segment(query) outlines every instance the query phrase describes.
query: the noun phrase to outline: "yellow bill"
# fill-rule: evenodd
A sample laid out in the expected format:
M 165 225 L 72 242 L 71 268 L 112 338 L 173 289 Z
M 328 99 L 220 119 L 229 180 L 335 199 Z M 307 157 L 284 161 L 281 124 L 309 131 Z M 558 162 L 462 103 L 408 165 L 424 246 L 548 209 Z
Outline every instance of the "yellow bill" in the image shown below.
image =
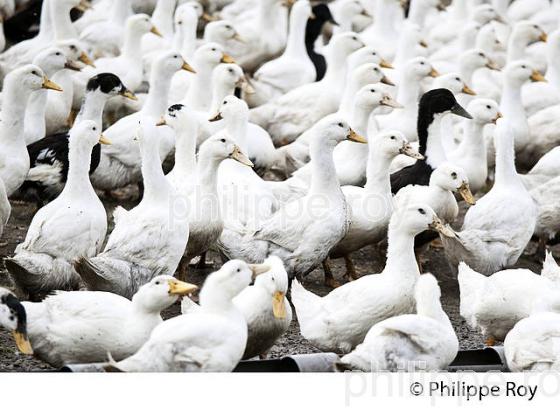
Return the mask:
M 43 79 L 42 88 L 44 89 L 48 89 L 62 92 L 63 90 L 59 85 L 55 83 L 50 80 L 45 76 Z
M 198 286 L 185 282 L 176 279 L 168 280 L 169 288 L 169 294 L 173 295 L 182 296 L 188 295 L 192 293 L 197 290 L 198 290 Z
M 15 330 L 12 332 L 16 345 L 22 354 L 33 355 L 33 350 L 28 338 L 26 334 Z
M 274 317 L 278 319 L 282 319 L 286 318 L 287 313 L 286 311 L 285 300 L 285 296 L 283 292 L 278 291 L 274 293 L 272 302 L 273 312 Z
M 102 134 L 101 134 L 99 139 L 99 143 L 105 145 L 110 145 L 112 144 L 110 140 Z
M 356 133 L 354 130 L 350 129 L 350 132 L 348 136 L 347 135 L 347 139 L 354 142 L 363 143 L 367 143 L 367 140 L 362 136 Z
M 250 167 L 254 167 L 254 165 L 250 159 L 245 155 L 237 145 L 235 145 L 232 154 L 229 156 L 233 159 L 241 163 Z

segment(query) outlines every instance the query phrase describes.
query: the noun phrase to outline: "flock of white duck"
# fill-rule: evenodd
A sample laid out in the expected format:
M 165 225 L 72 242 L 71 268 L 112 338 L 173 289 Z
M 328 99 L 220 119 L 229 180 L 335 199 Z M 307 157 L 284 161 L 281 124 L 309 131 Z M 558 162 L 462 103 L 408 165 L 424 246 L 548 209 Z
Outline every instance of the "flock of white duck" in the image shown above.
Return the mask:
M 101 362 L 108 371 L 232 371 L 240 360 L 265 355 L 290 326 L 294 304 L 302 336 L 319 349 L 341 354 L 338 370 L 444 370 L 456 356 L 460 344 L 440 301 L 441 291 L 435 276 L 422 274 L 417 259 L 429 245 L 442 247 L 460 286 L 460 312 L 472 328 L 482 332 L 489 344 L 503 340 L 510 370 L 560 369 L 560 268 L 547 251 L 542 273 L 513 268 L 532 238 L 539 240 L 539 256 L 560 227 L 560 0 L 454 0 L 446 7 L 437 0 L 336 0 L 325 2 L 302 0 L 96 0 L 43 0 L 38 36 L 9 46 L 0 56 L 1 100 L 0 123 L 0 235 L 11 213 L 10 199 L 35 202 L 38 207 L 24 240 L 4 263 L 20 297 L 0 287 L 0 324 L 13 332 L 18 349 L 54 365 Z M 198 287 L 186 282 L 190 263 L 210 250 L 218 251 L 226 263 L 208 276 L 197 298 L 189 297 Z M 384 271 L 358 276 L 351 254 L 368 245 L 388 244 Z M 116 207 L 108 233 L 108 216 L 99 195 L 118 201 L 129 185 L 139 185 L 140 201 L 131 209 Z M 304 288 L 303 277 L 321 266 L 331 292 L 322 298 Z M 344 257 L 347 281 L 341 285 L 334 277 L 328 260 Z M 163 321 L 160 313 L 182 298 L 182 315 Z M 0 9 L 7 18 L 21 2 L 2 0 Z M 79 7 L 83 15 L 73 23 L 69 11 Z M 461 219 L 457 199 L 466 201 L 466 214 Z

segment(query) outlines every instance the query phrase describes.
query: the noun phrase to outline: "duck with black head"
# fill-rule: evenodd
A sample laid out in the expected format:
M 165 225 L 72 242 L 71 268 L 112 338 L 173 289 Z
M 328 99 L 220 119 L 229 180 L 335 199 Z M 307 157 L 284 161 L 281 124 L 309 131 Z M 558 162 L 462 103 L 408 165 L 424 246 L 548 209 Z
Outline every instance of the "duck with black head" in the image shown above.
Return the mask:
M 457 102 L 452 92 L 443 88 L 427 91 L 420 99 L 417 123 L 417 129 L 419 144 L 419 151 L 425 158 L 421 160 L 417 160 L 414 164 L 404 168 L 396 172 L 391 175 L 391 182 L 392 192 L 396 193 L 402 188 L 410 184 L 423 185 L 428 185 L 433 171 L 436 167 L 446 161 L 446 155 L 441 140 L 440 130 L 442 118 L 448 114 L 453 114 L 470 119 L 473 117 Z
M 27 335 L 27 328 L 26 323 L 27 321 L 25 308 L 23 306 L 14 294 L 10 291 L 4 288 L 0 287 L 0 326 L 12 332 L 17 347 L 23 354 L 34 354 Z
M 328 23 L 336 26 L 338 24 L 334 19 L 328 6 L 323 2 L 312 7 L 312 12 L 315 18 L 308 20 L 305 33 L 305 44 L 308 55 L 315 67 L 316 73 L 316 81 L 320 81 L 325 75 L 327 66 L 325 57 L 321 54 L 315 51 L 315 45 L 316 41 L 323 31 L 323 26 Z

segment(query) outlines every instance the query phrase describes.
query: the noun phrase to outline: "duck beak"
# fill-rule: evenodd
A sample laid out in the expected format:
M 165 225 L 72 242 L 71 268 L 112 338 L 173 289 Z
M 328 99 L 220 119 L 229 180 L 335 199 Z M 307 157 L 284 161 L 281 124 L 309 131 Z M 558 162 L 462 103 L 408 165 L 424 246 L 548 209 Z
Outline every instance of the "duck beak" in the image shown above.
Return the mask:
M 496 124 L 499 119 L 503 118 L 503 114 L 502 116 L 501 112 L 498 112 L 496 116 L 492 121 L 492 123 Z
M 394 69 L 394 67 L 391 63 L 386 60 L 382 58 L 380 62 L 379 63 L 380 67 L 388 69 Z
M 383 96 L 380 104 L 386 106 L 388 106 L 394 108 L 403 108 L 404 106 L 399 103 L 389 95 L 387 94 Z
M 548 37 L 546 33 L 544 32 L 543 31 L 539 37 L 539 41 L 546 42 L 547 42 Z
M 167 125 L 167 124 L 166 120 L 164 116 L 162 116 L 158 121 L 156 124 L 156 126 L 163 126 Z
M 471 205 L 475 205 L 476 203 L 474 196 L 471 191 L 468 183 L 467 182 L 463 182 L 461 186 L 459 187 L 458 191 L 461 196 L 465 201 L 467 204 Z
M 112 143 L 109 139 L 102 134 L 101 134 L 99 139 L 99 143 L 105 145 L 111 145 Z
M 428 48 L 428 45 L 426 41 L 422 40 L 419 43 L 420 46 L 424 48 Z
M 410 157 L 419 160 L 423 160 L 424 156 L 421 154 L 416 150 L 415 150 L 411 144 L 407 142 L 403 146 L 399 151 L 399 153 Z
M 335 19 L 331 17 L 331 18 L 327 21 L 331 24 L 335 26 L 339 26 L 340 24 L 335 20 L 333 20 Z
M 196 74 L 196 72 L 192 66 L 191 66 L 185 61 L 183 61 L 183 63 L 181 67 L 181 69 L 192 73 Z
M 236 86 L 241 88 L 244 93 L 249 94 L 255 94 L 256 91 L 250 83 L 248 79 L 248 78 L 244 75 L 237 81 Z
M 42 88 L 44 89 L 48 89 L 62 92 L 63 90 L 59 85 L 55 83 L 50 80 L 45 76 L 44 78 L 43 76 Z
M 230 155 L 230 157 L 236 161 L 241 163 L 242 164 L 250 167 L 254 167 L 254 165 L 250 159 L 245 155 L 237 145 L 235 145 L 233 151 Z
M 454 114 L 468 119 L 472 119 L 472 117 L 460 104 L 456 103 L 451 109 L 450 111 Z
M 214 122 L 219 121 L 223 119 L 222 115 L 219 111 L 215 116 L 211 117 L 208 121 L 210 122 Z
M 309 19 L 314 20 L 316 19 L 316 16 L 312 11 L 309 16 Z
M 395 85 L 390 79 L 385 76 L 383 76 L 381 80 L 381 83 L 387 84 L 388 85 L 393 86 Z
M 472 96 L 476 95 L 476 92 L 469 87 L 469 86 L 465 84 L 462 89 L 461 92 L 468 95 L 472 95 Z
M 185 296 L 190 294 L 198 290 L 198 286 L 185 282 L 174 279 L 168 281 L 169 287 L 169 294 L 179 296 Z
M 211 15 L 205 12 L 205 13 L 202 14 L 202 19 L 207 22 L 217 21 L 218 19 L 218 18 Z
M 225 53 L 223 53 L 220 62 L 222 63 L 231 64 L 235 64 L 235 60 L 229 55 Z
M 434 68 L 432 68 L 429 74 L 430 77 L 435 78 L 439 76 L 441 74 Z
M 453 238 L 457 236 L 456 235 L 452 228 L 446 225 L 444 225 L 442 221 L 436 216 L 435 215 L 433 221 L 429 226 L 429 228 L 445 236 Z
M 487 64 L 485 65 L 488 69 L 496 71 L 501 71 L 500 67 L 494 61 L 490 60 L 489 60 Z
M 268 272 L 271 268 L 269 265 L 265 264 L 250 264 L 248 265 L 252 272 L 252 278 L 254 281 L 256 277 L 261 274 Z
M 274 317 L 278 319 L 282 319 L 286 318 L 285 294 L 282 292 L 278 291 L 274 293 L 272 302 L 273 312 Z
M 120 92 L 119 94 L 124 97 L 134 101 L 137 101 L 138 99 L 136 95 L 131 91 L 125 88 L 125 89 Z
M 92 9 L 92 7 L 89 1 L 83 0 L 81 0 L 79 4 L 76 7 L 79 11 L 84 12 L 90 9 Z
M 159 37 L 163 37 L 163 36 L 159 30 L 158 30 L 156 26 L 152 26 L 151 30 L 149 31 L 153 34 Z
M 347 139 L 354 142 L 363 143 L 367 143 L 367 140 L 362 136 L 356 133 L 354 130 L 350 129 L 350 133 L 348 134 Z
M 95 66 L 94 64 L 88 55 L 84 52 L 82 52 L 79 57 L 78 60 L 85 64 L 95 68 Z
M 530 78 L 532 81 L 533 82 L 547 82 L 546 78 L 538 71 L 537 70 L 533 70 L 533 71 Z
M 290 8 L 291 7 L 295 4 L 296 0 L 284 0 L 282 3 L 283 6 L 286 7 Z
M 33 355 L 33 350 L 28 338 L 27 333 L 24 331 L 13 330 L 12 334 L 14 339 L 17 347 L 21 353 L 29 355 Z
M 74 71 L 81 71 L 82 67 L 75 62 L 70 60 L 67 60 L 64 66 L 67 69 Z

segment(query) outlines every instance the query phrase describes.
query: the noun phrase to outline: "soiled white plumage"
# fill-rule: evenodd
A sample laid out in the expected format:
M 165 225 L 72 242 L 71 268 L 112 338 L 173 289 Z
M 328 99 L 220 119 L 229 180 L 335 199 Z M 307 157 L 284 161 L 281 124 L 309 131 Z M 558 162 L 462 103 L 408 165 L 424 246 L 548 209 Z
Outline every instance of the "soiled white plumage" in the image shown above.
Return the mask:
M 314 345 L 322 350 L 348 353 L 363 341 L 368 331 L 374 324 L 393 316 L 411 313 L 414 311 L 414 288 L 420 275 L 414 254 L 414 236 L 437 223 L 437 216 L 428 206 L 418 205 L 409 207 L 393 214 L 388 233 L 389 245 L 385 269 L 379 274 L 367 275 L 337 288 L 322 298 L 304 289 L 298 281 L 292 283 L 292 301 L 296 309 L 302 335 Z
M 147 342 L 132 356 L 120 362 L 107 365 L 109 369 L 131 372 L 231 372 L 242 358 L 247 340 L 247 323 L 243 315 L 233 303 L 232 299 L 248 286 L 255 274 L 259 272 L 256 267 L 252 267 L 241 261 L 234 260 L 224 264 L 220 270 L 209 275 L 204 284 L 200 293 L 200 308 L 191 314 L 186 314 L 167 320 L 155 328 Z
M 11 205 L 8 199 L 5 187 L 3 182 L 0 178 L 0 239 L 1 239 L 4 227 L 7 223 L 11 213 Z
M 495 182 L 491 190 L 487 194 L 477 201 L 476 205 L 470 208 L 465 217 L 461 231 L 457 233 L 456 237 L 442 237 L 446 253 L 452 267 L 456 267 L 462 260 L 474 269 L 484 274 L 489 275 L 505 267 L 509 267 L 516 263 L 532 236 L 537 218 L 537 206 L 523 185 L 515 168 L 514 147 L 514 134 L 511 126 L 505 118 L 499 120 L 495 132 L 496 148 L 496 169 Z
M 459 343 L 451 323 L 440 302 L 441 292 L 436 280 L 430 273 L 422 276 L 418 279 L 415 289 L 416 314 L 396 316 L 377 323 L 368 332 L 362 344 L 358 345 L 355 350 L 341 358 L 337 368 L 347 370 L 358 370 L 366 372 L 379 371 L 433 371 L 444 370 L 453 360 L 457 354 L 459 347 Z
M 519 321 L 506 337 L 504 342 L 504 346 L 507 363 L 509 370 L 514 372 L 529 371 L 538 371 L 542 372 L 551 371 L 558 371 L 560 368 L 560 314 L 551 312 L 539 312 Z
M 473 270 L 465 263 L 459 264 L 460 310 L 461 315 L 473 329 L 479 330 L 487 340 L 502 340 L 518 321 L 531 315 L 535 310 L 539 310 L 545 307 L 553 307 L 560 308 L 560 269 L 550 254 L 548 254 L 540 276 L 527 269 L 510 269 L 497 272 L 491 276 L 487 277 Z
M 179 297 L 195 291 L 198 287 L 177 280 L 170 276 L 163 275 L 157 277 L 139 289 L 131 301 L 123 297 L 107 292 L 58 292 L 39 303 L 24 302 L 28 324 L 28 333 L 35 355 L 55 367 L 73 363 L 90 363 L 105 361 L 109 352 L 116 360 L 121 360 L 135 353 L 149 337 L 153 329 L 162 322 L 161 311 L 175 303 Z
M 102 253 L 94 257 L 88 256 L 80 259 L 76 264 L 77 271 L 90 289 L 110 291 L 130 298 L 140 287 L 157 275 L 175 272 L 186 246 L 189 235 L 189 228 L 187 216 L 181 209 L 176 209 L 175 205 L 179 199 L 178 194 L 169 183 L 164 176 L 158 151 L 160 137 L 155 125 L 155 119 L 145 118 L 137 131 L 142 157 L 142 174 L 144 186 L 144 194 L 140 203 L 129 211 L 120 210 L 115 216 L 116 224 Z
M 77 289 L 79 285 L 79 278 L 72 265 L 77 258 L 94 256 L 100 250 L 106 235 L 107 223 L 105 209 L 92 187 L 88 177 L 92 147 L 100 141 L 101 129 L 92 121 L 83 121 L 70 132 L 69 165 L 68 179 L 64 189 L 59 196 L 36 213 L 31 223 L 24 242 L 17 246 L 14 258 L 6 260 L 6 265 L 13 279 L 18 286 L 33 296 L 42 295 L 56 289 Z

